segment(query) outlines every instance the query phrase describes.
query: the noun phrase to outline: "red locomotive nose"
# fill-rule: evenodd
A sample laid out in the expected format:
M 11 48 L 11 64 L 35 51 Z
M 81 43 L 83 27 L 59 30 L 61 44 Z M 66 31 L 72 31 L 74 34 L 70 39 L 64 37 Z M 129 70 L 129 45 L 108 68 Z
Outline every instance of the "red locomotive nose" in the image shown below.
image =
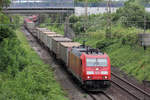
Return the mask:
M 94 55 L 86 55 L 85 70 L 85 75 L 84 75 L 86 80 L 109 80 L 110 78 L 110 62 L 108 57 L 106 56 L 96 55 L 92 56 Z

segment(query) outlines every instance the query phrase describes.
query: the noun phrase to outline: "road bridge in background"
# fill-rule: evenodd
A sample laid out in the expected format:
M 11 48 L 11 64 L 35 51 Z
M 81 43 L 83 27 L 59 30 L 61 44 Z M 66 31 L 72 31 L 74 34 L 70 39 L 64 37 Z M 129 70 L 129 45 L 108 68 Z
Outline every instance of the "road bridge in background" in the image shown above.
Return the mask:
M 5 13 L 14 14 L 27 14 L 42 13 L 74 13 L 74 0 L 12 0 L 12 1 L 9 7 L 5 8 L 3 8 L 3 10 Z
M 66 13 L 70 14 L 75 13 L 75 15 L 80 16 L 80 15 L 84 15 L 86 10 L 88 15 L 95 14 L 106 13 L 108 9 L 107 4 L 107 2 L 91 3 L 86 4 L 85 2 L 74 2 L 74 0 L 12 0 L 11 4 L 10 5 L 6 10 L 4 7 L 3 11 L 6 13 L 11 14 L 38 14 L 42 13 L 46 14 L 50 13 Z M 112 2 L 111 7 L 111 12 L 116 12 L 117 9 L 123 6 L 124 6 L 124 2 Z M 146 10 L 150 12 L 150 5 L 145 6 Z M 88 6 L 87 9 L 87 11 L 86 9 L 86 6 Z

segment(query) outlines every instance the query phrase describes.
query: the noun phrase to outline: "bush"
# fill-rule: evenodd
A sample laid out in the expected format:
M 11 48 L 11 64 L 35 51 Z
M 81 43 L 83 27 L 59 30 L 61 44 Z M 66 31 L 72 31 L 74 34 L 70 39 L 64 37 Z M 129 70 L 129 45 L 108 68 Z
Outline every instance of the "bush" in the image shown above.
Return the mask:
M 5 26 L 3 27 L 9 27 L 8 24 L 9 26 L 10 22 L 9 18 L 2 13 L 0 11 L 0 24 L 4 24 Z M 0 27 L 1 29 L 1 25 Z
M 103 49 L 104 49 L 113 44 L 117 42 L 118 42 L 118 40 L 112 39 L 104 39 L 99 41 L 98 41 L 96 45 L 96 48 Z
M 82 32 L 84 32 L 84 28 L 83 23 L 82 25 L 79 21 L 73 25 L 73 29 L 76 35 L 78 35 Z
M 54 79 L 53 76 L 54 78 L 53 74 L 49 68 L 49 66 L 38 65 L 32 65 L 27 67 L 23 70 L 24 71 L 18 73 L 14 80 L 5 81 L 1 86 L 0 91 L 0 99 L 3 100 L 38 100 L 42 100 L 46 99 L 47 100 L 65 100 L 64 95 L 64 94 L 61 90 L 60 86 L 58 84 Z M 40 67 L 41 66 L 43 67 Z
M 69 22 L 72 23 L 77 23 L 75 22 L 79 21 L 79 17 L 78 17 L 74 15 L 73 15 L 69 17 Z
M 15 76 L 17 72 L 23 70 L 26 65 L 28 64 L 28 60 L 26 59 L 27 55 L 26 57 L 26 52 L 25 50 L 21 48 L 20 43 L 19 39 L 18 41 L 17 38 L 14 32 L 12 31 L 8 28 L 1 28 L 1 33 L 0 31 L 1 35 L 0 33 L 1 40 L 0 47 L 1 45 L 0 52 L 0 59 L 1 57 L 0 62 L 0 71 L 2 72 L 7 71 L 7 72 L 11 74 L 9 75 Z
M 8 38 L 6 39 L 17 38 L 15 34 L 10 28 L 3 26 L 1 26 L 0 29 L 0 41 L 1 43 L 4 39 Z

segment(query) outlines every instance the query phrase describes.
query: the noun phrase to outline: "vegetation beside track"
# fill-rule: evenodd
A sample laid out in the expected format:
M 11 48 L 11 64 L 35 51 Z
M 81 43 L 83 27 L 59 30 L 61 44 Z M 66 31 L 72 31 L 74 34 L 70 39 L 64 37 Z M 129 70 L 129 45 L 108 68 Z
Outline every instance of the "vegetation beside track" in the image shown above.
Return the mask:
M 49 65 L 45 64 L 36 53 L 30 46 L 21 30 L 20 30 L 18 26 L 17 28 L 15 22 L 14 23 L 14 25 L 10 24 L 9 18 L 5 15 L 1 13 L 0 16 L 0 24 L 1 22 L 0 31 L 0 100 L 45 100 L 43 99 L 50 100 L 68 100 L 65 95 L 66 95 L 62 90 L 60 86 L 56 81 L 54 78 L 54 74 L 52 69 L 51 69 Z M 18 19 L 14 19 L 14 21 L 17 20 Z M 15 17 L 13 18 L 17 18 L 19 17 Z
M 45 17 L 42 22 L 41 22 L 39 26 L 42 28 L 48 28 L 50 30 L 58 33 L 64 35 L 64 25 L 63 24 L 59 22 L 59 17 L 57 17 L 62 15 L 56 15 L 53 19 L 53 16 L 48 16 L 48 18 L 45 14 Z M 44 16 L 44 15 L 43 14 L 43 16 Z M 49 19 L 49 17 L 50 17 L 50 18 Z M 56 18 L 55 19 L 55 17 L 56 17 Z M 46 23 L 46 24 L 45 25 L 45 23 Z
M 60 25 L 59 23 L 59 25 L 55 24 L 48 25 L 44 24 L 40 24 L 41 29 L 42 28 L 46 28 L 54 32 L 56 32 L 60 34 L 64 35 L 64 25 Z M 50 22 L 49 21 L 49 23 L 50 23 Z

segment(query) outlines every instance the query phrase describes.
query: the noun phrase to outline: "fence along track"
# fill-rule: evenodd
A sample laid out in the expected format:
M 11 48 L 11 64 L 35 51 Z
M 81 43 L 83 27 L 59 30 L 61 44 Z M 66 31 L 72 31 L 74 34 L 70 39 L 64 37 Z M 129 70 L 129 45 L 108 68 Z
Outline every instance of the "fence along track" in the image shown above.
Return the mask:
M 117 79 L 117 81 L 114 81 L 113 78 L 112 78 L 112 83 L 113 83 L 118 86 L 120 88 L 128 93 L 132 96 L 138 100 L 141 100 L 140 96 L 138 95 L 139 93 L 142 94 L 145 100 L 150 100 L 150 94 L 145 91 L 134 85 L 135 85 L 129 82 L 128 81 L 118 76 L 112 72 L 111 72 L 112 77 L 115 77 Z M 133 91 L 130 91 L 130 88 L 124 88 L 123 85 L 121 85 L 121 82 L 118 82 L 121 81 L 124 82 L 125 84 L 128 85 L 128 87 L 131 87 L 134 88 L 134 92 Z M 145 97 L 144 96 L 146 96 L 147 98 L 149 98 L 149 99 L 145 99 Z M 118 80 L 120 80 L 118 81 Z M 120 84 L 119 83 L 120 83 Z M 127 86 L 126 86 L 127 87 Z M 138 92 L 138 93 L 137 93 Z

